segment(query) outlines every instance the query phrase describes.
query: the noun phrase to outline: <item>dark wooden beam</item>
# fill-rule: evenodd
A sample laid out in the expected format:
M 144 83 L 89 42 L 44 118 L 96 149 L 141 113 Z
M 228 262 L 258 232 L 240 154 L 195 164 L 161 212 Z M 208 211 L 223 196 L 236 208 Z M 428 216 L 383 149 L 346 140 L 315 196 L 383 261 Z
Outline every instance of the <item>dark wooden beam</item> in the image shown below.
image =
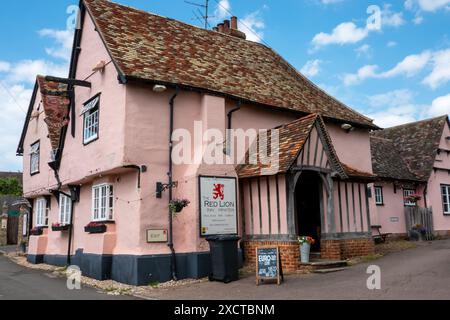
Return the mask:
M 74 79 L 70 79 L 55 77 L 51 76 L 47 76 L 46 75 L 45 80 L 49 81 L 62 83 L 74 86 L 79 86 L 84 87 L 91 88 L 91 83 L 87 81 Z

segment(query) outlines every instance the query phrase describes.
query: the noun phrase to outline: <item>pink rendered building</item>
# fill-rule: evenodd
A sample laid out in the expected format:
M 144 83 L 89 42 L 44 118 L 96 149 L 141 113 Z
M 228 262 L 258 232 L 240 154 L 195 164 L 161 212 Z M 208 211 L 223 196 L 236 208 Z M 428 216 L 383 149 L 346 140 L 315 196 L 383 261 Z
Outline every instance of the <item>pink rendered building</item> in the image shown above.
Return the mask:
M 103 0 L 83 0 L 81 5 L 79 26 L 76 30 L 70 72 L 67 79 L 38 76 L 18 151 L 24 160 L 24 193 L 33 205 L 32 229 L 35 235 L 30 238 L 28 261 L 58 265 L 72 264 L 79 265 L 84 275 L 99 279 L 111 279 L 130 284 L 145 285 L 153 281 L 204 277 L 210 272 L 209 249 L 205 236 L 221 233 L 238 234 L 245 264 L 255 262 L 255 247 L 268 244 L 279 246 L 285 271 L 295 271 L 299 266 L 298 235 L 314 236 L 318 241 L 314 249 L 325 258 L 338 260 L 374 252 L 370 217 L 377 214 L 368 188 L 376 178 L 372 171 L 370 132 L 379 129 L 371 120 L 344 105 L 315 86 L 271 49 L 261 44 L 245 40 L 245 34 L 237 30 L 235 18 L 210 31 Z M 274 169 L 261 162 L 211 164 L 206 161 L 178 164 L 172 157 L 178 145 L 171 135 L 179 130 L 201 136 L 184 143 L 193 148 L 196 157 L 202 159 L 202 147 L 212 131 L 227 135 L 226 129 L 252 130 L 271 129 L 279 133 L 278 160 Z M 169 202 L 176 198 L 189 199 L 190 205 L 174 217 L 169 209 Z M 208 213 L 217 213 L 213 207 L 216 203 L 226 207 L 227 218 L 216 224 Z M 260 135 L 247 140 L 246 149 L 255 143 L 272 148 L 274 140 Z
M 429 227 L 435 235 L 448 236 L 450 231 L 450 131 L 448 117 L 444 116 L 436 118 L 417 122 L 373 132 L 371 138 L 373 165 L 374 172 L 378 177 L 373 189 L 375 208 L 372 212 L 372 224 L 382 226 L 382 232 L 391 234 L 396 237 L 404 237 L 408 235 L 407 224 L 405 211 L 412 206 L 428 209 L 430 216 Z M 414 203 L 408 200 L 408 195 L 417 194 L 420 198 L 418 202 Z M 423 224 L 422 220 L 414 223 Z

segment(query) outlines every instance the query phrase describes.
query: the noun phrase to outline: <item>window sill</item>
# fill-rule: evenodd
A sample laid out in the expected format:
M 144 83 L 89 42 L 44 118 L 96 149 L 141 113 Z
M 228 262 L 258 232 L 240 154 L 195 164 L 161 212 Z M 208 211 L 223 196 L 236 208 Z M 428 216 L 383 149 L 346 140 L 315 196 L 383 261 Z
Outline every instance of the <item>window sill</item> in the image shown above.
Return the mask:
M 100 224 L 115 224 L 115 221 L 113 220 L 93 220 L 92 222 Z
M 83 141 L 83 145 L 86 146 L 98 140 L 99 139 L 98 135 L 97 137 L 89 139 L 85 141 Z
M 378 203 L 380 204 L 376 204 L 376 206 L 384 206 L 386 204 L 382 203 Z

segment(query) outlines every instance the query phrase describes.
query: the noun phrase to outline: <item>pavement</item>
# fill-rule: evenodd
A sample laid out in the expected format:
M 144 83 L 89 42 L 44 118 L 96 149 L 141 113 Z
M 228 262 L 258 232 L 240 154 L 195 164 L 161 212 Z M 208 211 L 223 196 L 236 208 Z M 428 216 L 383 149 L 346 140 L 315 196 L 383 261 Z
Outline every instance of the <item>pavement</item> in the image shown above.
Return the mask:
M 155 293 L 154 298 L 159 299 L 179 300 L 177 299 L 212 300 L 230 299 L 241 300 L 313 300 L 317 299 L 326 300 L 340 300 L 344 299 L 357 300 L 394 300 L 405 299 L 446 300 L 450 299 L 450 239 L 431 243 L 419 244 L 417 248 L 390 254 L 380 259 L 367 263 L 359 264 L 341 272 L 325 274 L 293 275 L 287 276 L 284 283 L 280 286 L 269 284 L 256 286 L 255 277 L 251 276 L 227 285 L 214 282 L 208 282 L 175 289 L 159 290 Z M 367 281 L 370 275 L 366 271 L 370 265 L 379 266 L 381 271 L 381 290 L 368 290 Z
M 450 240 L 443 240 L 430 243 L 420 243 L 417 248 L 390 254 L 380 259 L 370 262 L 359 264 L 341 272 L 325 274 L 291 275 L 285 277 L 285 282 L 280 286 L 273 284 L 266 284 L 257 286 L 253 275 L 246 277 L 239 281 L 228 284 L 224 284 L 216 282 L 206 282 L 172 288 L 152 290 L 149 299 L 174 300 L 313 300 L 317 299 L 326 300 L 339 300 L 343 299 L 358 300 L 381 300 L 385 299 L 394 300 L 405 299 L 446 300 L 450 299 Z M 120 300 L 133 298 L 124 296 L 109 296 L 92 288 L 84 287 L 79 291 L 69 291 L 66 287 L 66 280 L 41 271 L 27 269 L 16 265 L 4 257 L 0 256 L 0 299 L 26 299 L 75 300 L 79 299 L 90 300 Z M 381 272 L 381 290 L 368 290 L 367 281 L 370 276 L 367 272 L 368 268 L 375 265 L 379 267 Z
M 43 271 L 29 269 L 19 266 L 12 262 L 6 257 L 0 255 L 0 301 L 3 300 L 127 300 L 135 298 L 124 296 L 111 296 L 89 287 L 82 286 L 80 290 L 68 290 L 66 284 L 67 280 Z

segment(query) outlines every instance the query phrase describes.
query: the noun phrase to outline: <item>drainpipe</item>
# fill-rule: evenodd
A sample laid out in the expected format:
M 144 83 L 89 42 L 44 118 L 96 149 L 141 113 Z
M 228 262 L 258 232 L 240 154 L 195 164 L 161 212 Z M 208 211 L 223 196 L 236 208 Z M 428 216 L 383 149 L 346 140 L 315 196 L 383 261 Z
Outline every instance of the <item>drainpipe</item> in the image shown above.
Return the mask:
M 170 100 L 169 104 L 170 108 L 170 126 L 169 149 L 169 170 L 168 174 L 169 182 L 169 204 L 173 199 L 173 160 L 172 156 L 173 148 L 173 142 L 172 137 L 174 129 L 174 113 L 175 99 L 177 98 L 179 91 L 178 86 L 175 93 Z M 174 247 L 173 238 L 173 216 L 171 211 L 169 208 L 169 237 L 168 246 L 171 251 L 171 268 L 172 280 L 177 281 L 176 255 Z
M 228 125 L 227 127 L 228 131 L 227 136 L 227 150 L 226 154 L 229 155 L 231 154 L 231 149 L 230 151 L 231 143 L 231 134 L 230 130 L 232 129 L 232 117 L 234 113 L 240 110 L 241 110 L 241 101 L 238 101 L 236 106 L 237 107 L 228 112 L 227 116 L 228 118 Z

